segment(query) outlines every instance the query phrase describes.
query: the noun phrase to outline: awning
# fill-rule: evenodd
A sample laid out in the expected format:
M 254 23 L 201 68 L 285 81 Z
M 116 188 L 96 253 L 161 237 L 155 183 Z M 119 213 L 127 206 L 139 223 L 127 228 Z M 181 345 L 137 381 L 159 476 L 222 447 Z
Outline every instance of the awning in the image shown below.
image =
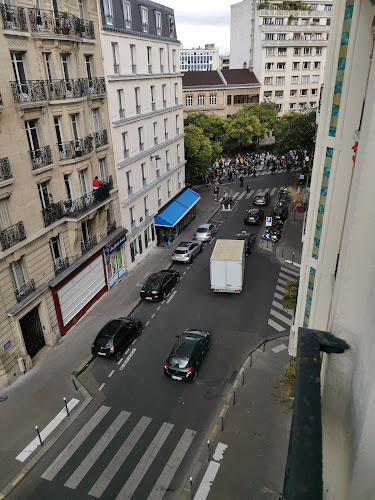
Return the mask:
M 189 188 L 180 195 L 169 205 L 156 216 L 155 217 L 155 226 L 174 227 L 186 214 L 200 199 L 200 195 Z

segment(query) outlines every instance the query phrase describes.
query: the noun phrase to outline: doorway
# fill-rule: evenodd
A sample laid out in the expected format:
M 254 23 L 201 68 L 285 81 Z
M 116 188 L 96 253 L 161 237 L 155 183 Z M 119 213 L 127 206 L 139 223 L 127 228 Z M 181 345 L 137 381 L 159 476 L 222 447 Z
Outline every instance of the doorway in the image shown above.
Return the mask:
M 28 313 L 20 319 L 20 325 L 26 348 L 28 354 L 32 359 L 45 345 L 45 339 L 43 333 L 42 327 L 37 306 Z

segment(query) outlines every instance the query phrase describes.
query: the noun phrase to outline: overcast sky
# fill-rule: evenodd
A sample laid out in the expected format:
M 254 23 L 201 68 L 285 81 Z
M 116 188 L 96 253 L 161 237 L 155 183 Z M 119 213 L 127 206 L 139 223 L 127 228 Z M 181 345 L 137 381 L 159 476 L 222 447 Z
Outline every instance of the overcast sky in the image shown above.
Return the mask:
M 184 48 L 201 47 L 208 43 L 215 43 L 216 47 L 220 49 L 220 54 L 229 54 L 230 46 L 230 5 L 238 2 L 241 0 L 156 0 L 160 3 L 173 8 L 175 13 L 177 36 L 182 43 Z

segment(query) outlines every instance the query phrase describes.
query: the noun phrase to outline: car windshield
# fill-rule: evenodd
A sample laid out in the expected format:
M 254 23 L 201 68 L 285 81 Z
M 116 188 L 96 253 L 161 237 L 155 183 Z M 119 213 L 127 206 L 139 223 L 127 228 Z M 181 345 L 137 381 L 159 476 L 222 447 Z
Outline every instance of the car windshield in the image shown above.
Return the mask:
M 248 237 L 246 236 L 240 235 L 236 235 L 235 239 L 238 240 L 243 240 L 247 241 L 248 239 Z
M 263 198 L 265 195 L 265 193 L 260 193 L 255 197 L 258 198 Z
M 281 208 L 274 208 L 273 211 L 275 214 L 281 214 L 283 211 L 283 209 Z
M 204 233 L 208 232 L 208 228 L 200 227 L 197 229 L 198 234 L 199 233 Z
M 104 325 L 104 326 L 98 334 L 97 338 L 107 338 L 107 339 L 112 337 L 118 329 L 121 326 L 122 322 L 121 320 L 113 320 Z
M 183 254 L 185 254 L 187 250 L 185 249 L 176 249 L 174 253 L 178 255 Z
M 187 358 L 176 356 L 171 356 L 169 359 L 169 364 L 171 367 L 178 368 L 186 368 L 188 364 L 189 360 Z
M 150 291 L 158 289 L 160 285 L 160 278 L 156 275 L 152 276 L 147 280 L 147 281 L 144 286 L 144 290 L 146 291 Z

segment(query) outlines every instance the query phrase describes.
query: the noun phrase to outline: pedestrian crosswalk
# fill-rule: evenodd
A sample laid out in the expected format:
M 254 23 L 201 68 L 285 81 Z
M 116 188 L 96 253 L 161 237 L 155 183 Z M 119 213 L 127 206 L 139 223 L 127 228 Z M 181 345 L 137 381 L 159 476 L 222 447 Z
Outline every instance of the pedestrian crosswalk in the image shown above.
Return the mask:
M 115 479 L 118 491 L 120 479 L 122 486 L 115 496 L 111 489 L 111 496 L 119 500 L 132 498 L 145 478 L 147 485 L 153 483 L 153 487 L 145 494 L 142 489 L 142 497 L 152 500 L 162 500 L 195 437 L 196 431 L 186 428 L 180 433 L 171 422 L 160 423 L 147 416 L 142 416 L 138 421 L 136 416 L 126 411 L 116 411 L 110 407 L 102 405 L 40 477 L 48 481 L 58 480 L 61 475 L 66 480 L 64 486 L 72 490 L 79 488 L 81 493 L 84 489 L 91 497 L 100 498 Z M 155 460 L 166 464 L 158 477 L 149 474 Z M 119 477 L 124 464 L 130 472 Z M 129 460 L 135 464 L 133 470 L 129 469 Z M 90 446 L 95 436 L 99 438 Z M 103 457 L 108 457 L 105 464 Z M 67 469 L 70 475 L 67 479 Z M 93 468 L 94 473 L 90 474 Z
M 278 277 L 273 300 L 270 312 L 270 317 L 267 324 L 278 332 L 282 332 L 292 325 L 293 317 L 293 311 L 283 309 L 282 299 L 283 299 L 286 287 L 287 281 L 297 281 L 299 274 L 286 268 L 281 267 Z
M 243 190 L 233 193 L 232 198 L 234 200 L 239 201 L 243 199 L 243 198 L 248 199 L 249 199 L 255 196 L 260 193 L 265 193 L 269 192 L 271 198 L 274 195 L 278 188 L 276 187 L 272 187 L 274 188 L 267 187 L 269 188 L 260 188 L 256 190 L 254 190 L 256 189 L 250 190 L 248 194 L 247 191 Z M 220 201 L 224 201 L 224 198 L 221 198 Z

